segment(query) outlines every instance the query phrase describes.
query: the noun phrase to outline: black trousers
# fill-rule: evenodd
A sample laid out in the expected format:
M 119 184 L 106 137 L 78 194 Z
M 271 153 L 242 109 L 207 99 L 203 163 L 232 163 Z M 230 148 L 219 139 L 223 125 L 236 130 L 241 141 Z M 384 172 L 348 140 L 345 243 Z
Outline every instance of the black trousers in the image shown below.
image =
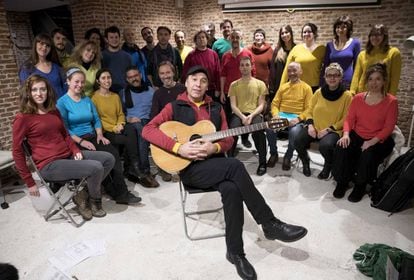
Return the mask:
M 115 198 L 127 192 L 128 190 L 123 174 L 121 159 L 119 154 L 118 149 L 111 144 L 105 145 L 101 143 L 97 143 L 96 136 L 87 136 L 82 138 L 91 142 L 95 147 L 97 151 L 104 151 L 109 153 L 113 155 L 115 159 L 115 163 L 113 168 L 111 171 L 110 176 L 107 176 L 102 183 L 103 187 L 104 185 L 105 192 L 113 198 Z M 84 149 L 83 146 L 79 148 Z
M 340 137 L 337 133 L 331 132 L 326 135 L 321 139 L 317 139 L 309 136 L 308 131 L 308 127 L 305 125 L 296 137 L 294 142 L 294 146 L 300 157 L 306 154 L 311 142 L 319 141 L 319 150 L 324 159 L 324 166 L 332 166 L 333 161 L 333 157 L 334 151 L 336 144 Z
M 361 146 L 366 139 L 361 138 L 356 132 L 352 131 L 350 133 L 350 144 L 347 148 L 343 148 L 337 145 L 334 154 L 334 163 L 332 171 L 335 180 L 339 183 L 347 183 L 353 180 L 356 185 L 365 185 L 371 183 L 377 176 L 377 170 L 379 165 L 392 151 L 395 144 L 391 136 L 386 139 L 383 143 L 378 143 L 370 147 L 364 151 L 361 150 Z
M 259 156 L 259 164 L 266 164 L 266 156 L 267 152 L 266 145 L 266 137 L 263 129 L 258 131 L 254 132 L 253 131 L 252 136 L 253 140 Z M 242 122 L 240 118 L 234 114 L 233 113 L 229 126 L 231 128 L 235 128 L 243 126 Z M 263 118 L 259 115 L 258 115 L 253 118 L 251 124 L 259 123 L 263 122 Z M 233 146 L 229 152 L 230 155 L 234 154 L 234 151 L 237 145 L 238 138 L 236 135 L 234 138 L 234 142 Z M 244 114 L 247 115 L 249 114 Z
M 179 174 L 184 184 L 201 189 L 213 187 L 217 189 L 221 194 L 224 212 L 224 216 L 226 225 L 226 241 L 227 249 L 230 253 L 237 254 L 244 254 L 242 234 L 244 219 L 243 201 L 255 220 L 258 224 L 262 224 L 271 220 L 274 216 L 272 211 L 265 201 L 263 197 L 256 188 L 250 176 L 242 163 L 238 160 L 233 158 L 218 157 L 214 157 L 206 160 L 194 162 Z

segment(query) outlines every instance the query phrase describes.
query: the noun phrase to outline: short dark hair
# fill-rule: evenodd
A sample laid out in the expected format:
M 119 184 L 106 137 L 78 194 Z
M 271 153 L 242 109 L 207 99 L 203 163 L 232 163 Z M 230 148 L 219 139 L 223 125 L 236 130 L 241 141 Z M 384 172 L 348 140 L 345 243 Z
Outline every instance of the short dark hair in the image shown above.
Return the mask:
M 104 34 L 105 38 L 108 38 L 108 33 L 117 33 L 120 37 L 120 31 L 118 27 L 114 25 L 112 26 L 111 26 L 105 29 Z
M 141 31 L 141 35 L 142 35 L 144 30 L 147 29 L 151 30 L 152 33 L 154 33 L 152 29 L 153 28 L 151 28 L 147 26 L 146 26 L 142 28 Z
M 261 28 L 259 28 L 255 30 L 253 34 L 255 36 L 256 33 L 258 33 L 262 34 L 265 39 L 266 37 L 265 31 Z
M 171 29 L 167 28 L 169 27 L 163 26 L 159 26 L 157 29 L 157 33 L 161 30 L 165 30 L 171 35 L 172 32 Z
M 51 33 L 51 37 L 53 38 L 55 34 L 59 33 L 65 36 L 66 37 L 68 37 L 68 35 L 66 31 L 62 28 L 58 27 L 60 28 L 57 28 L 53 29 Z
M 128 66 L 125 71 L 125 74 L 126 76 L 128 72 L 132 70 L 136 70 L 137 71 L 142 75 L 142 74 L 139 69 L 135 66 Z
M 333 32 L 335 40 L 338 40 L 338 36 L 336 33 L 336 28 L 341 25 L 343 24 L 346 25 L 347 29 L 347 34 L 346 34 L 348 39 L 350 38 L 353 32 L 353 22 L 350 18 L 349 16 L 340 16 L 335 22 L 333 26 Z
M 193 39 L 194 43 L 196 43 L 197 37 L 201 34 L 205 34 L 205 35 L 208 41 L 209 36 L 206 31 L 202 30 L 201 30 L 199 31 L 194 35 Z
M 220 23 L 220 29 L 222 29 L 222 27 L 223 27 L 225 23 L 229 23 L 231 27 L 232 28 L 233 28 L 233 24 L 231 20 L 227 19 L 224 19 L 223 22 Z
M 84 37 L 85 40 L 90 40 L 90 38 L 92 35 L 93 34 L 97 34 L 99 36 L 100 40 L 100 46 L 98 46 L 102 49 L 104 49 L 105 45 L 105 42 L 103 37 L 99 29 L 95 27 L 90 29 L 89 29 L 85 32 Z
M 315 40 L 318 36 L 318 27 L 314 24 L 309 22 L 305 24 L 304 24 L 302 28 L 302 31 L 301 38 L 303 38 L 303 31 L 306 26 L 309 26 L 311 29 L 314 36 L 314 38 Z

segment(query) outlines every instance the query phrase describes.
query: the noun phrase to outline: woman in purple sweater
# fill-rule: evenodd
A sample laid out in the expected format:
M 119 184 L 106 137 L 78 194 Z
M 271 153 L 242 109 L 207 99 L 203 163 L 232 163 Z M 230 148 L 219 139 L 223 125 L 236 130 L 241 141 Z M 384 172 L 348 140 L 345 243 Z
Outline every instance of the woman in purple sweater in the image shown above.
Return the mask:
M 354 69 L 358 55 L 361 49 L 359 40 L 355 38 L 351 38 L 353 30 L 353 23 L 351 19 L 347 16 L 342 16 L 335 21 L 333 28 L 334 39 L 326 44 L 326 50 L 324 62 L 324 68 L 330 64 L 334 62 L 338 63 L 344 71 L 343 82 L 342 82 L 346 89 L 349 89 L 353 75 Z M 325 85 L 325 81 L 323 77 L 321 77 L 321 85 Z M 321 73 L 325 73 L 325 69 L 322 70 Z

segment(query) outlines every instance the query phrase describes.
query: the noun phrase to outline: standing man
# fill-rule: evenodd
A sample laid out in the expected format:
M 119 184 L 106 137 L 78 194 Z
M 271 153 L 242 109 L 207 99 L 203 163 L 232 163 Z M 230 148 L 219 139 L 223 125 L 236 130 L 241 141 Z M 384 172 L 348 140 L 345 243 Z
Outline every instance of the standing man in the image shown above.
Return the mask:
M 130 134 L 135 133 L 138 141 L 139 157 L 139 169 L 141 174 L 145 174 L 140 178 L 138 178 L 140 183 L 145 187 L 150 188 L 155 188 L 159 186 L 159 184 L 153 177 L 150 172 L 149 151 L 149 144 L 142 136 L 142 128 L 149 122 L 154 90 L 146 84 L 142 83 L 141 73 L 133 66 L 126 68 L 126 78 L 127 84 L 126 88 L 120 91 L 121 100 L 125 109 L 127 122 L 124 129 L 126 134 Z
M 211 22 L 202 26 L 201 30 L 206 32 L 208 35 L 208 42 L 207 47 L 211 49 L 215 41 L 217 41 L 217 39 L 215 37 L 215 24 Z
M 212 46 L 212 48 L 218 55 L 221 61 L 223 55 L 229 50 L 231 49 L 231 46 L 230 35 L 232 31 L 233 27 L 233 25 L 231 21 L 227 19 L 226 19 L 221 23 L 220 24 L 220 28 L 222 32 L 223 38 L 216 40 Z
M 168 27 L 164 26 L 157 27 L 157 35 L 158 43 L 150 53 L 150 57 L 148 61 L 148 77 L 153 85 L 156 87 L 162 86 L 162 83 L 158 75 L 158 68 L 159 64 L 163 61 L 170 61 L 176 68 L 176 75 L 175 79 L 177 80 L 181 77 L 182 69 L 182 61 L 179 53 L 177 49 L 173 48 L 169 42 L 171 35 L 171 31 Z
M 230 101 L 228 95 L 228 91 L 231 83 L 237 79 L 241 78 L 241 74 L 239 69 L 240 65 L 240 58 L 244 56 L 250 57 L 252 64 L 252 76 L 254 77 L 256 73 L 253 56 L 249 50 L 242 48 L 241 43 L 242 37 L 242 33 L 239 29 L 234 29 L 231 33 L 230 37 L 231 45 L 231 51 L 224 54 L 222 58 L 222 62 L 220 84 L 220 88 L 221 92 L 220 96 L 220 100 L 224 107 L 228 120 L 230 120 L 232 112 L 231 107 Z M 249 148 L 251 147 L 251 143 L 246 138 L 242 138 L 244 145 Z
M 126 85 L 124 74 L 127 68 L 132 65 L 132 58 L 128 53 L 121 49 L 120 40 L 120 31 L 118 27 L 114 26 L 109 26 L 111 27 L 106 28 L 104 33 L 105 39 L 107 43 L 107 48 L 102 52 L 103 60 L 102 68 L 108 68 L 111 72 L 113 82 L 110 90 L 113 92 L 119 93 Z
M 267 87 L 263 81 L 262 81 L 251 76 L 252 64 L 251 59 L 246 56 L 240 58 L 240 71 L 242 77 L 231 84 L 229 90 L 229 95 L 233 114 L 230 123 L 230 128 L 234 128 L 264 122 L 261 114 L 264 108 L 265 102 L 265 97 L 268 93 Z M 259 165 L 257 169 L 257 175 L 261 176 L 266 173 L 266 137 L 263 129 L 252 133 L 252 137 L 259 156 Z M 236 135 L 232 148 L 229 153 L 230 156 L 234 156 L 234 152 L 236 148 L 238 138 Z
M 132 58 L 132 64 L 137 67 L 142 76 L 142 82 L 144 83 L 149 83 L 146 72 L 147 70 L 147 61 L 145 55 L 139 48 L 135 43 L 135 33 L 133 29 L 131 28 L 125 28 L 123 33 L 124 37 L 124 43 L 122 46 L 122 50 L 123 50 L 130 54 Z
M 151 119 L 155 117 L 167 104 L 175 100 L 179 94 L 185 91 L 186 88 L 183 84 L 179 83 L 174 80 L 175 72 L 175 67 L 168 61 L 162 61 L 158 69 L 158 74 L 163 84 L 160 88 L 155 91 L 153 98 L 151 112 Z M 172 180 L 173 182 L 177 182 L 180 178 L 175 174 L 173 175 L 168 173 L 160 168 L 158 168 L 158 173 L 161 177 L 163 181 L 167 182 Z
M 178 96 L 177 100 L 168 104 L 143 130 L 143 137 L 158 147 L 192 161 L 188 167 L 179 173 L 184 184 L 197 188 L 203 189 L 213 187 L 219 191 L 222 197 L 226 228 L 227 260 L 236 266 L 237 272 L 242 279 L 257 279 L 256 271 L 246 258 L 244 253 L 242 235 L 244 219 L 243 201 L 257 223 L 261 224 L 266 238 L 272 240 L 277 239 L 287 242 L 292 242 L 303 238 L 307 232 L 305 228 L 284 223 L 277 219 L 254 184 L 243 164 L 237 159 L 224 157 L 223 153 L 230 149 L 234 138 L 228 137 L 213 143 L 199 139 L 184 143 L 179 143 L 162 132 L 159 128 L 161 124 L 172 120 L 191 125 L 201 120 L 211 120 L 218 131 L 227 129 L 227 124 L 224 112 L 220 104 L 213 101 L 210 97 L 205 95 L 208 88 L 208 71 L 199 65 L 188 70 L 186 82 L 186 92 Z
M 183 67 L 182 82 L 185 83 L 185 78 L 189 69 L 194 66 L 200 65 L 207 69 L 209 76 L 209 87 L 207 93 L 209 96 L 218 101 L 220 94 L 220 61 L 218 57 L 217 53 L 207 47 L 208 41 L 208 34 L 204 31 L 200 31 L 195 34 L 194 38 L 194 42 L 197 48 L 191 52 L 187 57 Z
M 57 28 L 52 31 L 51 35 L 53 42 L 53 43 L 58 54 L 59 60 L 62 66 L 66 68 L 68 61 L 70 57 L 70 53 L 68 53 L 66 49 L 67 39 L 67 34 L 65 30 L 61 28 Z
M 180 55 L 182 62 L 183 65 L 187 56 L 187 55 L 194 49 L 190 47 L 185 45 L 185 34 L 183 31 L 179 30 L 175 32 L 174 37 L 176 44 L 176 48 L 178 51 Z
M 147 61 L 148 61 L 150 53 L 153 49 L 155 47 L 153 30 L 149 27 L 144 27 L 141 29 L 141 33 L 142 37 L 146 43 L 146 44 L 141 50 L 145 55 Z

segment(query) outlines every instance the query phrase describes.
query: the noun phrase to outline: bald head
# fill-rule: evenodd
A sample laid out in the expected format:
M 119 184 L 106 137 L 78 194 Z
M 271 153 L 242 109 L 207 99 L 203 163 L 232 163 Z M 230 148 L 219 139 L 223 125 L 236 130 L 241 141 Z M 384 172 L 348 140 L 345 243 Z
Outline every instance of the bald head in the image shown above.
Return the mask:
M 290 62 L 288 66 L 287 71 L 290 82 L 295 83 L 300 81 L 300 77 L 302 73 L 302 69 L 300 64 L 297 62 Z
M 129 45 L 131 45 L 135 44 L 135 30 L 131 28 L 125 28 L 123 32 L 124 41 Z

